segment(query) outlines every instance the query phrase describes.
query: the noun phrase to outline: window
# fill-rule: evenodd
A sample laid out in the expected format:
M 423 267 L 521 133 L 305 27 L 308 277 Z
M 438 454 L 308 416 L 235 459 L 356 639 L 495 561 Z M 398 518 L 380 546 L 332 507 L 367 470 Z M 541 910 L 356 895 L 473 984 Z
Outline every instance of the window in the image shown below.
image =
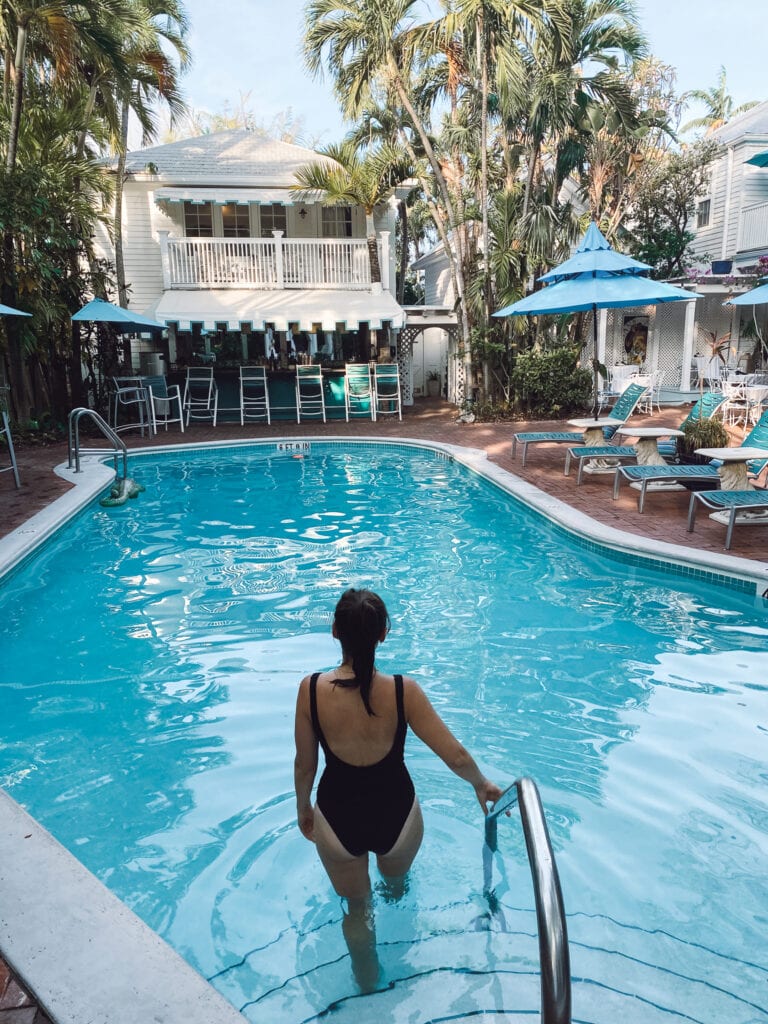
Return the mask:
M 223 233 L 224 237 L 250 237 L 250 217 L 248 205 L 236 204 L 225 204 L 222 208 Z
M 184 213 L 185 235 L 189 237 L 213 237 L 213 211 L 211 202 L 199 203 L 194 203 L 187 201 L 184 204 Z
M 699 202 L 696 209 L 697 217 L 697 229 L 703 228 L 708 226 L 710 222 L 711 202 L 710 198 Z
M 261 237 L 272 237 L 273 230 L 281 230 L 285 235 L 286 229 L 286 208 L 281 204 L 264 204 L 259 207 L 260 227 L 260 231 Z
M 352 212 L 351 207 L 324 207 L 322 209 L 322 236 L 339 238 L 352 237 Z

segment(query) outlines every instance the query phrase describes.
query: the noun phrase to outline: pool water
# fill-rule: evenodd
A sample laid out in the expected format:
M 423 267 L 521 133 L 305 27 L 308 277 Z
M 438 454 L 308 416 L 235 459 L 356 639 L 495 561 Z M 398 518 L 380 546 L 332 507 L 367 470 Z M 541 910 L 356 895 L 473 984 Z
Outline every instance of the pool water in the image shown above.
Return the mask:
M 534 896 L 518 817 L 501 820 L 491 905 L 483 891 L 483 822 L 472 791 L 411 736 L 406 755 L 424 811 L 427 836 L 401 900 L 374 891 L 380 977 L 375 992 L 359 992 L 341 932 L 342 909 L 310 845 L 297 832 L 292 782 L 294 702 L 300 677 L 337 663 L 329 622 L 338 595 L 349 585 L 372 587 L 385 597 L 394 625 L 377 658 L 383 669 L 416 675 L 448 724 L 501 786 L 529 774 L 539 785 L 561 876 L 571 944 L 575 1020 L 603 1024 L 669 1021 L 740 1024 L 768 1021 L 768 872 L 768 627 L 763 606 L 738 592 L 635 567 L 582 550 L 488 482 L 430 450 L 319 443 L 302 459 L 260 448 L 134 458 L 130 470 L 147 491 L 120 509 L 90 507 L 0 588 L 0 784 L 252 1021 L 432 1021 L 537 1012 L 540 1001 Z

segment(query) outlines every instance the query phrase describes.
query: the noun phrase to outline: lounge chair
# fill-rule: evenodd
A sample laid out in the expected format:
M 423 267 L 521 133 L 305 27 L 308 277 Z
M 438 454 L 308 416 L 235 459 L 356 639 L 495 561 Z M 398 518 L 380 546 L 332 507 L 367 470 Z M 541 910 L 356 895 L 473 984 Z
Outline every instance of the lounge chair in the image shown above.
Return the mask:
M 718 391 L 711 391 L 703 394 L 701 398 L 696 401 L 685 418 L 680 425 L 680 429 L 684 429 L 686 424 L 694 422 L 699 419 L 709 419 L 722 407 L 726 400 L 726 395 Z M 674 459 L 677 454 L 677 445 L 674 439 L 666 441 L 658 441 L 658 448 L 661 455 L 666 459 Z
M 698 481 L 711 482 L 714 489 L 720 486 L 720 477 L 717 459 L 703 465 L 621 466 L 616 469 L 613 497 L 618 499 L 621 482 L 625 480 L 639 489 L 638 510 L 643 513 L 647 490 L 683 490 L 686 482 Z M 747 465 L 752 474 L 760 473 L 768 460 L 768 412 L 767 410 L 739 447 L 747 447 L 766 449 L 766 460 L 754 460 Z
M 569 474 L 571 461 L 575 459 L 578 463 L 577 486 L 581 484 L 583 471 L 587 462 L 593 460 L 606 460 L 602 470 L 596 471 L 609 472 L 619 468 L 618 461 L 637 458 L 637 449 L 631 445 L 621 446 L 609 446 L 575 447 L 568 450 L 565 467 L 565 475 Z M 702 418 L 709 418 L 725 401 L 724 395 L 708 393 L 696 402 L 678 429 L 682 429 L 686 423 Z M 676 455 L 676 442 L 672 439 L 656 439 L 656 448 L 662 457 L 668 458 Z M 621 477 L 617 476 L 614 483 L 614 498 L 618 498 L 618 488 Z M 664 480 L 668 466 L 661 466 L 662 474 L 654 479 Z M 639 507 L 641 512 L 645 494 L 645 488 L 643 488 Z M 678 489 L 673 483 L 670 488 L 682 490 L 682 485 Z M 636 468 L 655 469 L 659 467 L 643 467 Z M 644 479 L 643 474 L 639 474 L 638 479 Z M 693 476 L 693 473 L 681 475 Z
M 585 440 L 583 432 L 577 431 L 554 431 L 550 432 L 522 432 L 513 435 L 512 457 L 515 457 L 518 443 L 522 446 L 522 467 L 526 465 L 528 446 L 534 444 L 563 444 L 577 445 Z M 634 410 L 638 402 L 647 389 L 641 385 L 632 384 L 625 389 L 610 412 L 611 418 L 625 422 Z M 618 425 L 610 427 L 604 427 L 603 432 L 606 440 L 611 439 Z
M 710 514 L 711 519 L 723 523 L 727 526 L 725 549 L 730 550 L 734 525 L 768 525 L 768 490 L 750 490 L 743 490 L 695 492 L 691 495 L 687 528 L 688 533 L 693 532 L 698 503 L 716 511 Z

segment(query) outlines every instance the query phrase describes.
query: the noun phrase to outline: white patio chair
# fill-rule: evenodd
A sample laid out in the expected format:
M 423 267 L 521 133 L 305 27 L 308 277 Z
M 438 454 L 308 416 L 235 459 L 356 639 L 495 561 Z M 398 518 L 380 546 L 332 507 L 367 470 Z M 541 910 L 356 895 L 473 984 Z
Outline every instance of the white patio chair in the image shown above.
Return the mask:
M 388 414 L 397 414 L 399 419 L 402 420 L 402 407 L 399 368 L 396 364 L 374 364 L 374 403 L 375 417 Z
M 652 373 L 634 373 L 627 381 L 625 388 L 630 384 L 634 384 L 644 386 L 646 390 L 641 396 L 636 407 L 638 412 L 646 414 L 650 414 L 653 408 L 652 401 L 653 377 Z
M 169 424 L 178 423 L 183 434 L 184 430 L 184 419 L 181 393 L 178 385 L 168 385 L 165 375 L 146 376 L 141 379 L 148 393 L 151 422 L 154 434 L 156 434 L 159 423 L 167 431 Z
M 730 425 L 735 425 L 743 421 L 746 426 L 749 405 L 745 386 L 740 382 L 723 380 L 722 385 L 722 393 L 727 397 L 721 408 L 723 421 Z
M 265 418 L 267 424 L 271 424 L 271 416 L 266 371 L 265 367 L 240 366 L 240 411 L 241 427 L 247 419 L 258 419 Z
M 353 415 L 370 416 L 375 422 L 376 416 L 375 404 L 373 397 L 370 365 L 366 364 L 346 364 L 344 385 L 345 391 L 345 413 L 347 423 Z
M 143 438 L 145 429 L 152 433 L 152 416 L 148 391 L 141 377 L 112 377 L 112 392 L 110 396 L 110 417 L 111 425 L 116 433 L 139 428 Z M 124 423 L 119 422 L 125 417 Z
M 4 438 L 7 445 L 10 459 L 10 465 L 0 467 L 0 473 L 12 471 L 16 488 L 20 490 L 20 480 L 11 431 L 7 414 L 4 408 L 0 412 L 0 439 Z
M 320 417 L 326 423 L 326 413 L 324 393 L 324 385 L 321 367 L 316 365 L 297 365 L 295 386 L 296 390 L 296 403 L 297 423 L 301 422 L 302 415 L 307 418 Z
M 189 426 L 190 419 L 211 419 L 214 427 L 216 426 L 218 409 L 218 391 L 212 367 L 189 367 L 187 370 L 183 401 L 183 407 L 186 413 L 186 425 Z

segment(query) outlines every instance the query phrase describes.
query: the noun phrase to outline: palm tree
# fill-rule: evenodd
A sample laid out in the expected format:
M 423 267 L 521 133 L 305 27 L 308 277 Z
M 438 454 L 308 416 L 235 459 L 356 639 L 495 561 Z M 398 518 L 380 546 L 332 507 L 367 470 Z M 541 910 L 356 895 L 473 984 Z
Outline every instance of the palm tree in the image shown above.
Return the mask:
M 156 136 L 157 128 L 152 105 L 159 100 L 166 104 L 170 112 L 172 126 L 175 119 L 187 111 L 178 89 L 178 75 L 190 58 L 185 39 L 188 26 L 185 9 L 177 0 L 133 0 L 137 23 L 135 30 L 126 34 L 123 45 L 123 55 L 129 70 L 130 80 L 124 88 L 116 90 L 120 108 L 119 134 L 115 139 L 118 155 L 114 201 L 113 235 L 119 306 L 127 307 L 128 297 L 124 265 L 122 238 L 122 209 L 130 111 L 137 116 L 143 131 L 142 143 L 147 146 Z M 169 47 L 173 49 L 179 61 L 179 69 L 166 52 Z
M 705 106 L 706 110 L 705 114 L 688 122 L 680 128 L 681 132 L 705 128 L 705 134 L 711 134 L 729 121 L 757 105 L 758 101 L 750 101 L 735 107 L 733 99 L 728 93 L 726 82 L 726 67 L 721 66 L 719 72 L 716 85 L 712 88 L 705 90 L 692 90 L 685 94 L 685 100 L 692 100 Z
M 42 50 L 58 78 L 64 80 L 79 73 L 78 56 L 89 53 L 96 61 L 108 63 L 118 69 L 120 61 L 119 39 L 123 26 L 131 22 L 131 13 L 123 0 L 24 0 L 15 6 L 3 5 L 3 33 L 8 41 L 15 36 L 15 53 L 12 78 L 13 83 L 11 113 L 6 154 L 6 167 L 10 172 L 15 166 L 24 96 L 30 34 L 34 32 L 36 46 Z
M 440 30 L 439 22 L 416 24 L 415 13 L 418 0 L 310 0 L 306 8 L 304 49 L 306 65 L 313 74 L 320 75 L 325 63 L 331 75 L 345 115 L 354 118 L 365 108 L 377 87 L 395 95 L 403 110 L 404 124 L 401 139 L 413 162 L 416 175 L 427 185 L 425 176 L 419 173 L 419 162 L 406 128 L 417 136 L 435 184 L 440 206 L 434 205 L 435 223 L 448 259 L 457 297 L 463 338 L 468 341 L 469 327 L 464 299 L 464 276 L 462 262 L 454 252 L 460 220 L 456 212 L 454 195 L 446 180 L 444 168 L 414 95 L 414 77 L 417 69 L 434 49 L 434 37 Z
M 646 43 L 638 27 L 632 0 L 544 0 L 547 28 L 536 33 L 527 55 L 530 74 L 528 97 L 523 113 L 528 154 L 525 194 L 522 215 L 524 221 L 528 213 L 545 140 L 562 143 L 576 121 L 590 105 L 597 103 L 612 108 L 618 118 L 631 122 L 635 108 L 626 78 L 618 72 L 620 65 L 644 56 Z M 559 176 L 563 179 L 568 168 L 562 167 Z
M 381 272 L 374 223 L 374 211 L 391 196 L 395 185 L 409 178 L 413 170 L 400 151 L 385 142 L 361 157 L 353 140 L 348 139 L 318 151 L 326 159 L 303 166 L 296 174 L 298 186 L 292 193 L 298 198 L 306 200 L 320 193 L 325 205 L 358 205 L 363 208 L 366 218 L 366 233 L 372 282 L 381 284 Z

